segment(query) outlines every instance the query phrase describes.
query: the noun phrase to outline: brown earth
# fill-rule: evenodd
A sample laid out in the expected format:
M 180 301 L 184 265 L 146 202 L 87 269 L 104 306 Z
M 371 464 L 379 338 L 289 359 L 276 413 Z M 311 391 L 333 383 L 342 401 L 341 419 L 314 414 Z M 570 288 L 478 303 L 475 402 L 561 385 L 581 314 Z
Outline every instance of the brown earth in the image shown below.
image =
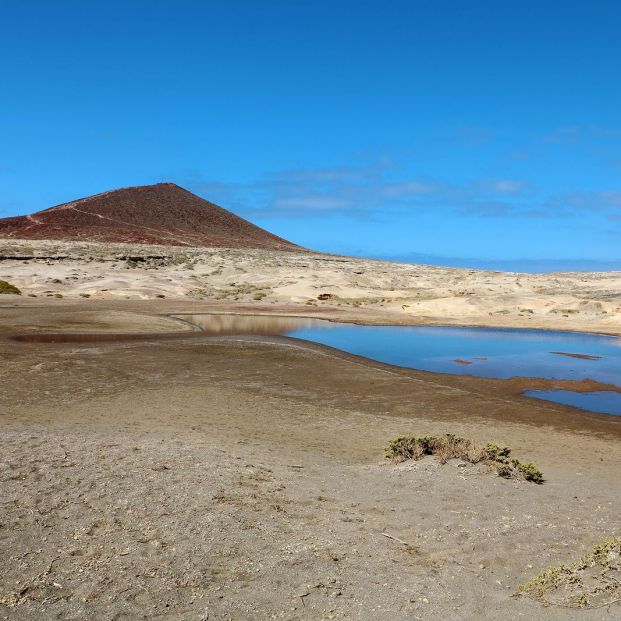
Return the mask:
M 300 250 L 300 247 L 260 228 L 211 202 L 207 201 L 172 183 L 159 183 L 154 185 L 133 187 L 110 191 L 62 204 L 30 215 L 0 219 L 0 237 L 42 240 L 71 240 L 200 247 L 201 246 L 282 250 Z
M 590 611 L 544 606 L 527 598 L 512 596 L 517 586 L 545 567 L 575 560 L 606 536 L 619 534 L 619 468 L 621 464 L 621 420 L 517 396 L 510 382 L 399 369 L 292 339 L 262 336 L 197 338 L 190 325 L 164 316 L 181 309 L 167 301 L 113 303 L 31 304 L 14 300 L 0 306 L 0 383 L 3 387 L 0 421 L 0 618 L 15 620 L 82 619 L 115 620 L 152 619 L 200 621 L 445 619 L 449 621 L 511 619 L 613 621 L 621 615 L 620 603 Z M 452 460 L 443 466 L 432 458 L 395 465 L 382 458 L 387 439 L 403 433 L 436 434 L 447 432 L 511 445 L 517 458 L 534 461 L 544 472 L 544 485 L 501 479 L 486 467 Z M 16 333 L 81 332 L 166 334 L 185 330 L 188 338 L 135 340 L 89 343 L 19 343 L 6 338 Z

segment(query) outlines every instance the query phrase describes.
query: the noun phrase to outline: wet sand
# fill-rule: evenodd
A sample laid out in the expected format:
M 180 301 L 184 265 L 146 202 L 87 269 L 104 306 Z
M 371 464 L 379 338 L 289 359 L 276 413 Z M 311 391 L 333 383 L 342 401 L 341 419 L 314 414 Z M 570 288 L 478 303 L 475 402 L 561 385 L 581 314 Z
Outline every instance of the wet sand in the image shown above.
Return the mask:
M 191 326 L 162 315 L 199 309 L 167 301 L 72 303 L 62 300 L 34 308 L 0 308 L 0 383 L 4 388 L 0 422 L 0 552 L 0 617 L 11 619 L 385 619 L 618 619 L 620 604 L 592 611 L 546 608 L 528 599 L 511 597 L 516 587 L 544 567 L 574 560 L 603 538 L 618 533 L 621 420 L 517 396 L 516 382 L 427 373 L 376 363 L 321 346 L 280 337 L 261 336 L 196 338 Z M 429 460 L 394 465 L 382 457 L 388 439 L 402 433 L 431 434 L 448 433 L 509 444 L 518 458 L 538 464 L 547 480 L 543 486 L 501 479 L 484 466 Z M 176 338 L 70 343 L 14 342 L 9 335 L 44 332 L 133 334 L 186 332 Z

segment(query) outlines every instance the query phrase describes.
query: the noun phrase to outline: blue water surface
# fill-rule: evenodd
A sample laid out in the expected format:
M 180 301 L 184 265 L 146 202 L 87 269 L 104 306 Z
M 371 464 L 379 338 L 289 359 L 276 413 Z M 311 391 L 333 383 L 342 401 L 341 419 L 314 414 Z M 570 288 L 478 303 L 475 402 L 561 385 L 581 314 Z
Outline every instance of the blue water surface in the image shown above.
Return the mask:
M 286 335 L 316 342 L 386 363 L 429 371 L 506 379 L 514 376 L 577 380 L 590 378 L 605 383 L 621 385 L 621 338 L 577 333 L 514 329 L 442 327 L 363 326 L 326 323 L 289 331 Z M 568 356 L 561 353 L 589 355 L 599 359 L 587 360 Z
M 523 393 L 526 396 L 554 402 L 580 408 L 588 411 L 621 416 L 621 393 L 610 391 L 595 391 L 584 393 L 580 393 L 569 390 L 530 390 Z

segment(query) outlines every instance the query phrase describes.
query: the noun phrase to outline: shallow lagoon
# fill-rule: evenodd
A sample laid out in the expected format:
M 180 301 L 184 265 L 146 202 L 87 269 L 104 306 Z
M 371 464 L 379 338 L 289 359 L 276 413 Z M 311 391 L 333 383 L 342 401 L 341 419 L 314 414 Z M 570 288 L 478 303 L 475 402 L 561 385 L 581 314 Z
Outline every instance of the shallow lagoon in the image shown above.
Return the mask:
M 621 386 L 621 338 L 579 333 L 534 330 L 451 327 L 369 326 L 337 323 L 313 319 L 299 319 L 288 317 L 218 315 L 194 315 L 183 317 L 209 334 L 243 334 L 284 335 L 326 345 L 385 363 L 428 371 L 505 379 L 515 376 L 574 380 L 591 379 L 604 383 Z M 528 396 L 554 401 L 598 412 L 621 415 L 621 395 L 613 392 L 583 393 L 563 390 L 559 391 L 529 391 Z

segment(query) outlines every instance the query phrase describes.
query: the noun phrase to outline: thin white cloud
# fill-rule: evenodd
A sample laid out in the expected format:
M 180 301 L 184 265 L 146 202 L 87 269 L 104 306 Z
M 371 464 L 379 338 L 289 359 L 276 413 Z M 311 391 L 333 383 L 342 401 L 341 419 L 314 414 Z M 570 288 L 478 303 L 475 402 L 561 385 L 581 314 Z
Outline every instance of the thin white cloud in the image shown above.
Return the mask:
M 550 210 L 560 213 L 571 211 L 609 212 L 612 216 L 621 209 L 621 191 L 600 191 L 596 192 L 578 191 L 573 191 L 550 197 L 545 204 Z
M 621 210 L 621 191 L 578 192 L 541 196 L 537 188 L 526 180 L 510 178 L 473 179 L 459 184 L 425 177 L 415 178 L 399 177 L 400 169 L 394 165 L 386 166 L 381 162 L 374 165 L 356 167 L 352 166 L 284 170 L 271 172 L 255 182 L 226 184 L 201 181 L 194 178 L 183 183 L 206 198 L 242 214 L 263 217 L 298 217 L 344 215 L 354 218 L 379 217 L 387 212 L 408 211 L 435 212 L 439 210 L 481 217 L 557 218 L 561 216 L 587 210 L 605 213 L 607 217 L 615 217 Z
M 328 197 L 297 197 L 299 198 L 282 199 L 278 199 L 273 202 L 275 208 L 290 209 L 317 210 L 338 210 L 352 206 L 350 201 L 335 199 Z
M 416 181 L 409 181 L 405 182 L 390 184 L 383 186 L 382 193 L 387 197 L 399 197 L 411 195 L 416 195 L 428 192 L 432 190 L 432 186 Z
M 515 194 L 523 191 L 527 189 L 528 186 L 529 185 L 522 181 L 504 179 L 491 182 L 490 185 L 491 189 L 497 192 L 505 194 Z
M 574 144 L 580 140 L 583 134 L 583 130 L 579 127 L 574 125 L 558 129 L 543 136 L 541 141 L 548 143 L 553 143 Z

